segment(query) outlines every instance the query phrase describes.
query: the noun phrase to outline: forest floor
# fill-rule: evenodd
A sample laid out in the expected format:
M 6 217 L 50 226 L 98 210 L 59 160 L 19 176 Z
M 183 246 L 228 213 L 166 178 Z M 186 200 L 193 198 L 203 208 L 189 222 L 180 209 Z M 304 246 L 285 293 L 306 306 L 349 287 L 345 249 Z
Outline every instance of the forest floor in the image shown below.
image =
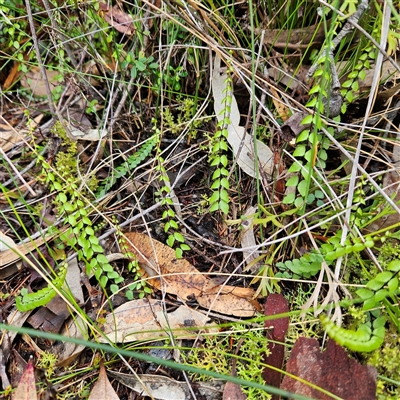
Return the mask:
M 64 5 L 49 5 L 47 1 L 11 2 L 6 0 L 1 6 L 0 73 L 0 287 L 3 336 L 0 351 L 1 396 L 16 399 L 177 399 L 260 399 L 290 395 L 299 398 L 399 398 L 400 364 L 397 360 L 399 341 L 400 202 L 399 67 L 397 63 L 400 11 L 387 2 L 345 1 L 339 10 L 311 2 L 221 2 L 123 2 L 109 3 L 66 1 Z

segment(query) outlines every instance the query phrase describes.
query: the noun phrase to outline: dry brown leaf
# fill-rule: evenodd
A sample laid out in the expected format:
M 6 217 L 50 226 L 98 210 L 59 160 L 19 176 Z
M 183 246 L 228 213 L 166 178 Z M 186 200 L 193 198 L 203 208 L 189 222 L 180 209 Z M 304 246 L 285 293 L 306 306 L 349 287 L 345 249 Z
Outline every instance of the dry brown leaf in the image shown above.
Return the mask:
M 80 277 L 81 271 L 79 267 L 77 257 L 68 262 L 68 267 L 65 282 L 68 286 L 68 292 L 71 293 L 79 305 L 84 305 L 85 301 L 83 293 L 81 279 Z
M 55 235 L 54 234 L 45 238 L 40 237 L 31 242 L 21 244 L 11 249 L 2 252 L 0 259 L 0 279 L 3 279 L 18 271 L 18 267 L 16 262 L 20 261 L 22 257 L 38 248 L 46 241 L 50 241 Z
M 89 396 L 88 400 L 97 400 L 101 399 L 114 400 L 118 400 L 120 399 L 113 388 L 108 379 L 104 365 L 101 362 L 100 367 L 99 378 L 93 387 Z
M 34 367 L 32 360 L 30 359 L 24 371 L 19 384 L 14 393 L 11 400 L 37 400 L 36 382 L 35 378 Z
M 7 318 L 7 324 L 12 325 L 16 327 L 22 327 L 28 318 L 30 314 L 30 312 L 21 312 L 15 308 L 14 309 L 13 308 Z M 8 334 L 8 340 L 10 344 L 10 346 L 17 335 L 17 332 L 10 331 Z
M 248 398 L 242 391 L 240 385 L 237 384 L 232 382 L 227 382 L 224 389 L 223 396 L 222 400 L 245 400 Z
M 191 400 L 193 398 L 186 382 L 179 382 L 164 376 L 156 375 L 141 374 L 136 376 L 112 371 L 109 371 L 108 374 L 117 380 L 122 384 L 128 387 L 143 396 L 153 396 L 154 399 L 161 400 Z M 192 387 L 198 392 L 198 399 L 215 400 L 220 400 L 222 397 L 222 393 L 224 382 L 219 380 L 215 380 L 208 382 L 195 382 L 191 383 Z
M 39 126 L 40 122 L 44 116 L 44 114 L 40 114 L 34 118 L 27 123 L 26 129 L 19 129 L 18 131 L 14 128 L 12 124 L 3 117 L 0 116 L 0 120 L 7 122 L 4 124 L 0 122 L 0 147 L 4 152 L 8 152 L 11 149 L 17 144 L 24 141 L 25 138 L 30 134 L 32 130 Z M 5 197 L 2 193 L 0 201 Z M 8 194 L 11 192 L 9 190 Z
M 307 124 L 302 124 L 302 122 L 308 113 L 301 111 L 302 112 L 297 112 L 287 119 L 281 127 L 281 138 L 285 141 L 290 142 L 290 144 L 294 145 L 295 139 L 303 130 L 307 129 L 311 125 Z
M 3 85 L 3 89 L 6 90 L 10 88 L 16 81 L 18 77 L 19 73 L 19 70 L 20 62 L 15 61 L 14 60 L 13 65 Z M 25 61 L 27 58 L 28 57 L 25 57 Z
M 73 127 L 69 124 L 69 129 L 73 140 L 95 141 L 99 141 L 105 137 L 107 136 L 108 132 L 106 129 L 88 129 L 84 131 L 80 129 Z
M 12 355 L 9 359 L 9 363 L 8 364 L 7 369 L 10 379 L 10 383 L 12 387 L 17 387 L 20 381 L 27 364 L 25 360 L 15 348 L 17 346 L 13 346 L 12 351 Z M 8 386 L 4 386 L 4 380 L 3 382 L 3 388 L 5 388 Z M 10 348 L 11 351 L 11 345 Z
M 291 114 L 289 109 L 286 105 L 281 99 L 281 97 L 276 89 L 271 86 L 270 85 L 269 89 L 271 92 L 273 96 L 272 95 L 272 100 L 278 113 L 278 114 L 283 121 L 285 121 L 289 118 L 290 114 Z
M 315 46 L 322 44 L 325 38 L 325 26 L 320 22 L 304 28 L 286 30 L 284 29 L 265 29 L 264 43 L 279 48 L 299 50 L 307 48 L 312 44 Z M 326 21 L 329 27 L 331 20 Z M 261 32 L 258 28 L 256 32 Z
M 185 259 L 177 259 L 173 249 L 151 238 L 147 235 L 136 232 L 125 233 L 126 237 L 131 244 L 130 249 L 136 255 L 141 267 L 148 276 L 155 278 L 148 280 L 149 284 L 156 288 L 178 296 L 183 301 L 195 299 L 202 307 L 216 311 L 224 314 L 231 315 L 248 317 L 254 315 L 257 306 L 257 302 L 253 301 L 254 291 L 249 288 L 241 288 L 225 285 L 216 285 L 213 281 L 206 277 L 201 273 Z
M 57 295 L 44 307 L 41 307 L 32 314 L 27 321 L 30 325 L 36 329 L 39 329 L 46 332 L 57 333 L 60 331 L 64 323 L 69 316 L 70 315 L 69 310 L 65 302 L 61 297 Z
M 161 301 L 150 299 L 140 299 L 128 302 L 115 309 L 112 313 L 107 316 L 103 331 L 109 340 L 115 343 L 125 343 L 134 341 L 153 340 L 168 337 L 168 331 L 173 330 L 174 337 L 190 339 L 198 337 L 198 332 L 192 329 L 196 327 L 201 328 L 202 332 L 217 332 L 218 329 L 207 327 L 207 323 L 209 318 L 200 313 L 185 306 L 181 306 L 174 311 L 169 313 L 165 316 Z M 99 341 L 105 343 L 109 342 L 105 338 L 99 337 Z
M 62 367 L 70 365 L 80 354 L 85 348 L 85 346 L 69 342 L 61 343 L 60 342 L 57 346 L 53 346 L 53 350 L 54 354 L 58 355 L 57 367 Z M 84 340 L 87 339 L 87 326 L 79 316 L 74 318 L 70 319 L 69 323 L 65 325 L 62 331 L 61 330 L 61 335 L 68 337 L 71 337 Z
M 20 82 L 22 87 L 31 90 L 33 95 L 38 96 L 46 96 L 47 94 L 46 89 L 45 82 L 42 77 L 39 67 L 33 67 L 22 77 Z M 58 78 L 60 74 L 58 71 L 46 70 L 46 75 L 50 86 L 50 90 L 53 91 L 56 87 L 60 85 Z
M 8 363 L 9 356 L 10 352 L 10 347 L 6 348 L 5 349 L 2 345 L 0 348 L 0 377 L 2 388 L 6 388 L 10 386 L 10 382 L 8 376 L 6 368 L 6 366 Z M 2 341 L 7 340 L 6 336 L 7 332 L 6 331 Z
M 133 23 L 133 19 L 130 15 L 123 11 L 119 9 L 117 5 L 109 9 L 105 3 L 99 3 L 102 16 L 107 23 L 112 26 L 118 31 L 128 35 L 132 35 L 135 31 Z
M 10 126 L 4 124 L 0 124 L 0 146 L 3 150 L 5 152 L 9 151 L 16 144 L 22 141 L 27 136 L 28 132 L 26 131 L 17 131 Z

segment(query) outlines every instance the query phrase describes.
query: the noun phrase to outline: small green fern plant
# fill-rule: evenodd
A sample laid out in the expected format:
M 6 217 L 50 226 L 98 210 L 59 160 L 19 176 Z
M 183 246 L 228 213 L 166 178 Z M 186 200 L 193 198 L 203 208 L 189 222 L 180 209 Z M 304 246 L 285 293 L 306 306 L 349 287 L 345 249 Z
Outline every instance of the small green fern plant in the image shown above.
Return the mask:
M 67 150 L 56 155 L 55 169 L 39 154 L 37 159 L 42 168 L 42 179 L 48 185 L 51 192 L 55 193 L 54 202 L 59 216 L 63 218 L 64 229 L 59 238 L 61 248 L 70 247 L 77 251 L 78 259 L 84 262 L 86 267 L 86 272 L 89 276 L 93 274 L 104 289 L 108 282 L 111 282 L 110 289 L 113 293 L 119 290 L 119 284 L 124 280 L 109 262 L 97 237 L 90 217 L 90 203 L 84 202 L 84 196 L 89 196 L 89 193 L 82 192 L 79 187 L 80 181 L 76 169 L 76 159 L 77 153 L 76 142 L 68 139 L 60 124 L 56 124 L 52 132 L 61 137 Z M 89 188 L 94 191 L 98 183 L 95 178 L 90 178 L 87 183 Z
M 280 262 L 276 263 L 276 267 L 281 271 L 275 274 L 275 277 L 280 278 L 284 278 L 288 279 L 292 278 L 296 279 L 303 278 L 308 279 L 318 274 L 321 269 L 321 265 L 324 259 L 322 255 L 317 253 L 306 253 L 299 259 L 288 260 L 284 262 Z
M 355 303 L 362 303 L 360 310 L 365 321 L 358 325 L 357 330 L 338 327 L 325 316 L 321 316 L 321 324 L 331 338 L 353 351 L 364 352 L 370 352 L 380 347 L 384 340 L 386 330 L 385 325 L 389 320 L 396 330 L 400 333 L 400 325 L 399 321 L 400 313 L 398 309 L 399 284 L 400 260 L 396 258 L 388 261 L 384 266 L 385 270 L 376 274 L 375 276 L 369 275 L 364 287 L 355 291 L 356 296 Z M 320 246 L 320 254 L 310 253 L 303 256 L 299 259 L 276 264 L 279 268 L 289 270 L 290 274 L 286 273 L 289 278 L 291 273 L 304 277 L 310 277 L 318 273 L 322 262 L 326 262 L 329 266 L 340 257 L 352 255 L 358 257 L 365 249 L 374 247 L 376 241 L 389 240 L 388 235 L 383 238 L 367 236 L 362 240 L 358 238 L 348 239 L 344 245 L 340 245 L 341 233 L 339 230 L 336 235 Z M 380 309 L 386 310 L 384 315 Z M 285 272 L 280 274 L 285 277 Z
M 365 315 L 366 322 L 360 324 L 356 330 L 342 328 L 337 326 L 323 314 L 320 319 L 322 324 L 329 336 L 340 344 L 353 351 L 360 352 L 371 352 L 380 348 L 384 342 L 386 330 L 385 326 L 389 321 L 399 335 L 400 331 L 400 313 L 397 305 L 399 301 L 399 282 L 400 262 L 399 258 L 391 261 L 385 266 L 385 270 L 379 273 L 373 277 L 366 283 L 364 288 L 360 288 L 356 292 L 359 301 L 362 302 L 361 310 Z M 382 307 L 385 312 L 383 314 Z
M 375 60 L 377 54 L 377 50 L 371 45 L 367 45 L 363 50 L 361 55 L 358 57 L 356 65 L 353 68 L 351 72 L 347 75 L 347 79 L 343 82 L 342 86 L 341 93 L 344 99 L 341 112 L 345 113 L 349 104 L 355 101 L 356 95 L 359 91 L 359 81 L 365 79 L 366 75 L 366 71 L 370 69 Z
M 329 266 L 337 259 L 346 255 L 358 255 L 367 248 L 373 247 L 375 242 L 379 238 L 367 237 L 363 242 L 360 238 L 347 239 L 344 245 L 340 244 L 342 231 L 338 230 L 334 236 L 328 239 L 328 241 L 320 246 L 319 252 L 313 252 L 306 253 L 298 259 L 288 260 L 284 262 L 280 262 L 276 263 L 276 267 L 281 271 L 274 276 L 284 278 L 303 278 L 308 279 L 318 274 L 321 269 L 322 262 L 326 262 Z
M 143 298 L 147 294 L 151 294 L 152 291 L 143 279 L 138 261 L 136 255 L 131 252 L 128 244 L 125 238 L 116 221 L 114 222 L 116 229 L 116 234 L 118 238 L 118 242 L 121 250 L 124 255 L 129 261 L 128 266 L 128 270 L 134 282 L 128 285 L 125 295 L 129 301 L 134 298 L 134 292 L 138 292 L 138 297 Z
M 306 116 L 302 122 L 305 128 L 296 138 L 296 148 L 292 156 L 296 159 L 289 168 L 287 172 L 293 174 L 286 183 L 286 187 L 294 187 L 297 189 L 284 197 L 283 204 L 292 204 L 299 209 L 298 214 L 304 214 L 307 205 L 313 204 L 314 202 L 321 203 L 324 196 L 323 192 L 312 184 L 321 182 L 320 174 L 316 173 L 316 168 L 323 171 L 326 167 L 326 161 L 328 157 L 327 151 L 330 145 L 329 139 L 321 133 L 321 128 L 323 127 L 333 134 L 333 127 L 327 127 L 322 118 L 325 113 L 329 113 L 329 103 L 332 94 L 330 88 L 331 83 L 330 70 L 330 61 L 329 57 L 321 57 L 318 61 L 318 67 L 314 74 L 314 86 L 309 90 L 310 99 L 306 106 L 314 110 L 314 113 Z
M 209 165 L 215 169 L 211 178 L 212 182 L 210 188 L 213 192 L 209 199 L 210 208 L 210 212 L 220 211 L 226 215 L 229 213 L 229 195 L 228 191 L 230 186 L 229 182 L 228 159 L 227 155 L 228 147 L 228 127 L 230 123 L 231 106 L 233 95 L 233 90 L 232 75 L 233 71 L 232 67 L 228 63 L 227 79 L 226 77 L 225 95 L 222 101 L 224 109 L 220 112 L 224 115 L 217 124 L 217 130 L 214 135 L 209 135 Z
M 167 243 L 170 247 L 175 249 L 176 258 L 182 258 L 184 250 L 185 252 L 191 249 L 185 242 L 185 238 L 179 231 L 179 226 L 176 220 L 176 214 L 173 208 L 173 201 L 169 195 L 171 192 L 171 182 L 164 165 L 165 161 L 161 154 L 160 142 L 161 134 L 159 129 L 155 128 L 158 141 L 156 147 L 155 164 L 155 171 L 159 173 L 160 188 L 156 193 L 157 201 L 161 201 L 161 204 L 164 208 L 162 218 L 165 222 L 164 228 L 164 232 L 168 234 Z
M 330 337 L 341 345 L 353 351 L 360 352 L 370 352 L 376 350 L 383 344 L 386 330 L 385 325 L 389 320 L 400 334 L 399 312 L 396 303 L 398 305 L 400 261 L 396 259 L 389 262 L 384 271 L 377 274 L 366 282 L 365 287 L 355 291 L 356 296 L 355 303 L 363 303 L 359 310 L 362 315 L 363 322 L 358 324 L 357 329 L 347 329 L 337 326 L 324 315 L 320 317 L 322 326 Z M 374 241 L 370 238 L 363 243 L 360 241 L 340 247 L 339 241 L 333 246 L 333 241 L 321 247 L 324 252 L 323 256 L 319 254 L 317 260 L 313 264 L 310 260 L 316 259 L 312 253 L 297 260 L 289 261 L 279 264 L 304 277 L 311 276 L 317 273 L 322 259 L 329 265 L 337 258 L 354 253 L 358 254 L 366 248 L 374 246 Z M 386 312 L 384 315 L 381 310 L 382 306 Z M 307 268 L 314 268 L 305 272 Z
M 154 147 L 156 143 L 156 139 L 153 137 L 151 137 L 133 154 L 126 159 L 122 164 L 115 168 L 111 175 L 106 178 L 101 184 L 98 188 L 97 193 L 97 197 L 99 198 L 107 194 L 112 187 L 117 181 L 119 179 L 123 178 L 130 173 L 146 159 L 150 154 Z

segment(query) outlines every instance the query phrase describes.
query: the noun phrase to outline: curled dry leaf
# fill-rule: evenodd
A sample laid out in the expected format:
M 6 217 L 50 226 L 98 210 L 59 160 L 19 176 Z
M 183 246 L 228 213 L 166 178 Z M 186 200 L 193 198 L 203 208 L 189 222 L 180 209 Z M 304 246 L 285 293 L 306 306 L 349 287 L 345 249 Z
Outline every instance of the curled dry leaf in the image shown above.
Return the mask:
M 257 176 L 257 170 L 256 165 L 268 175 L 272 176 L 274 167 L 273 160 L 273 153 L 264 143 L 257 139 L 254 144 L 254 138 L 245 131 L 244 127 L 239 126 L 240 120 L 240 114 L 236 99 L 232 94 L 230 106 L 230 113 L 228 117 L 230 121 L 227 127 L 228 133 L 228 142 L 232 149 L 235 157 L 240 168 L 246 173 L 253 178 Z M 215 57 L 212 78 L 212 88 L 214 100 L 214 108 L 218 121 L 224 120 L 224 101 L 227 91 L 227 74 L 220 71 L 221 59 L 217 54 Z M 254 153 L 257 148 L 257 154 Z
M 27 321 L 33 328 L 52 333 L 58 333 L 61 329 L 66 320 L 70 316 L 69 310 L 64 300 L 59 296 L 57 295 L 49 301 L 45 306 L 41 307 L 32 314 Z
M 4 233 L 0 231 L 0 252 L 3 252 L 10 249 L 17 247 L 17 246 L 13 239 L 6 235 Z
M 84 304 L 85 301 L 80 280 L 80 270 L 77 258 L 73 258 L 68 264 L 68 267 L 65 284 L 63 285 L 68 286 L 69 292 L 73 295 L 78 304 Z M 85 348 L 85 346 L 69 342 L 54 344 L 53 351 L 58 357 L 57 367 L 69 366 L 75 359 Z M 61 333 L 63 336 L 67 336 L 84 340 L 87 336 L 87 326 L 79 315 L 71 318 L 63 326 Z M 45 307 L 48 308 L 51 306 L 51 302 Z M 71 313 L 67 310 L 68 315 Z M 65 302 L 62 303 L 66 306 Z
M 91 122 L 85 114 L 85 111 L 83 107 L 86 104 L 81 104 L 82 108 L 77 107 L 75 108 L 67 109 L 63 115 L 68 123 L 67 122 L 68 131 L 67 133 L 69 138 L 73 140 L 98 141 L 104 138 L 109 132 L 105 129 L 94 129 Z
M 81 271 L 78 264 L 78 260 L 75 256 L 71 261 L 68 262 L 68 267 L 65 281 L 64 285 L 68 287 L 68 291 L 72 294 L 79 305 L 84 305 L 85 301 L 83 293 L 81 279 L 80 277 Z
M 281 133 L 282 139 L 288 142 L 294 146 L 295 139 L 303 130 L 307 129 L 310 125 L 301 124 L 302 122 L 308 114 L 305 112 L 297 112 L 286 120 L 284 124 L 281 127 Z
M 113 312 L 106 317 L 106 321 L 103 328 L 103 332 L 109 340 L 115 343 L 125 343 L 134 341 L 155 340 L 168 337 L 168 331 L 172 330 L 175 338 L 195 339 L 198 335 L 198 331 L 194 330 L 197 326 L 202 332 L 215 333 L 218 329 L 206 326 L 209 318 L 201 313 L 184 306 L 178 307 L 175 311 L 165 314 L 161 301 L 150 299 L 141 299 L 128 302 L 115 309 Z M 99 341 L 105 343 L 109 342 L 103 337 L 99 337 Z
M 11 311 L 7 318 L 7 323 L 8 325 L 12 325 L 16 327 L 22 327 L 28 318 L 30 314 L 29 312 L 21 312 L 14 307 Z M 13 342 L 18 333 L 17 332 L 9 331 L 8 334 L 7 339 L 10 344 L 10 346 Z
M 241 288 L 225 285 L 218 284 L 201 273 L 185 259 L 177 259 L 173 249 L 151 238 L 147 235 L 136 232 L 125 233 L 125 235 L 130 245 L 130 250 L 136 255 L 140 265 L 146 275 L 155 278 L 148 280 L 149 284 L 158 289 L 177 296 L 183 301 L 192 300 L 196 300 L 203 307 L 223 314 L 247 317 L 253 316 L 258 308 L 258 303 L 253 299 L 254 291 L 249 288 Z
M 79 129 L 74 127 L 70 127 L 69 129 L 74 140 L 96 141 L 98 141 L 102 139 L 107 136 L 108 132 L 106 129 L 90 129 L 83 131 Z

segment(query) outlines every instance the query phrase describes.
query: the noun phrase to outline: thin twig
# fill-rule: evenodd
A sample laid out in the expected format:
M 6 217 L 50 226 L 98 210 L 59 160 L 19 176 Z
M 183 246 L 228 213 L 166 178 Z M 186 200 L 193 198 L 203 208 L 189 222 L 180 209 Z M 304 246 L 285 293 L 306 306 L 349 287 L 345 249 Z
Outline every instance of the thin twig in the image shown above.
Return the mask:
M 55 107 L 52 99 L 52 95 L 49 82 L 47 78 L 46 70 L 41 57 L 40 49 L 37 36 L 30 3 L 30 0 L 25 0 L 26 7 L 31 31 L 32 38 L 38 62 L 45 88 L 49 104 L 50 111 L 53 116 L 57 115 L 57 111 Z
M 58 119 L 67 133 L 70 134 L 69 130 L 65 123 L 63 118 L 57 107 L 53 104 L 52 94 L 45 67 L 42 60 L 39 44 L 37 36 L 30 3 L 30 0 L 25 0 L 28 18 L 31 31 L 32 38 L 39 67 L 42 77 L 46 92 L 46 94 L 49 104 L 50 111 L 53 117 L 57 116 Z
M 12 162 L 5 153 L 1 147 L 0 148 L 0 153 L 10 166 L 16 174 L 18 178 L 32 195 L 36 197 L 37 195 L 34 190 L 30 187 L 21 174 L 16 168 L 13 164 Z
M 75 57 L 68 43 L 66 43 L 66 37 L 62 34 L 60 29 L 59 29 L 56 21 L 53 14 L 53 11 L 48 1 L 49 0 L 42 0 L 44 6 L 49 17 L 52 27 L 53 32 L 58 32 L 58 35 L 61 42 L 63 42 L 63 46 L 65 49 L 68 55 L 75 70 L 77 69 L 78 65 L 75 59 Z

